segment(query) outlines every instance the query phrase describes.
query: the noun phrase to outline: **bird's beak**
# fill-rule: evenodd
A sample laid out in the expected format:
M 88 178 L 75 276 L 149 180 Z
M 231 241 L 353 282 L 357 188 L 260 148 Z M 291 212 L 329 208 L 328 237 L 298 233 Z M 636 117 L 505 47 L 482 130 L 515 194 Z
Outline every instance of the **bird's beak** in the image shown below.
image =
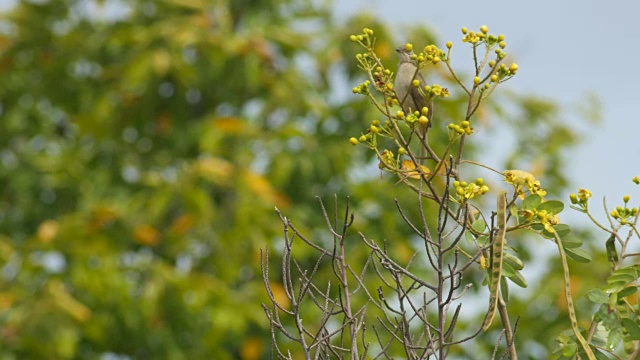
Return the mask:
M 396 52 L 401 53 L 403 51 L 403 47 L 399 47 L 395 49 Z

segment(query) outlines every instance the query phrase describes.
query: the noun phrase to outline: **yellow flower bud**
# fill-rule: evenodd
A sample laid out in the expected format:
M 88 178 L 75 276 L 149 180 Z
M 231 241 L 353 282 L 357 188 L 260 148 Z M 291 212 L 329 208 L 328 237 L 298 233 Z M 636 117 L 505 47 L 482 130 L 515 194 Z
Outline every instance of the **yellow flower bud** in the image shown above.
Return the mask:
M 359 142 L 366 142 L 367 138 L 365 135 L 363 135 L 359 137 Z
M 357 35 L 350 35 L 349 39 L 350 39 L 351 42 L 356 42 L 358 40 L 356 36 Z
M 449 49 L 453 48 L 452 47 L 452 43 L 453 42 L 449 41 L 446 43 L 446 47 Z
M 628 195 L 624 195 L 623 197 L 623 201 L 626 203 L 630 200 L 630 196 Z
M 468 29 L 466 27 L 462 27 L 461 29 L 462 33 L 466 35 L 468 33 Z
M 413 45 L 409 43 L 405 44 L 405 50 L 408 51 L 408 52 L 413 50 Z
M 514 63 L 512 63 L 509 68 L 509 70 L 510 72 L 515 73 L 518 69 L 518 65 Z
M 421 110 L 421 114 L 423 115 L 427 115 L 429 111 L 428 107 L 423 107 Z
M 355 146 L 356 145 L 358 144 L 358 139 L 354 138 L 356 137 L 351 137 L 349 140 L 350 143 Z
M 569 195 L 570 199 L 570 200 L 572 204 L 574 204 L 578 203 L 577 195 L 574 193 L 573 193 Z
M 481 79 L 479 79 L 481 78 L 477 76 L 475 77 L 474 78 L 474 84 L 478 85 L 479 84 Z
M 399 119 L 404 119 L 405 115 L 403 111 L 399 111 L 396 113 L 396 117 Z
M 483 34 L 487 34 L 488 32 L 488 27 L 485 25 L 484 25 L 480 27 L 480 29 Z
M 412 86 L 417 87 L 421 86 L 420 85 L 420 81 L 418 79 L 414 79 L 412 82 Z

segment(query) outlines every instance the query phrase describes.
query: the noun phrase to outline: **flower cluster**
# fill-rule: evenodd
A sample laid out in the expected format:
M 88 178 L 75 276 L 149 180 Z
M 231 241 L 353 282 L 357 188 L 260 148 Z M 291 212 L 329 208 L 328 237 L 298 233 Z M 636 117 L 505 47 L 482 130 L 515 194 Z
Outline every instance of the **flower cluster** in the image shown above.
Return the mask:
M 525 191 L 527 191 L 532 194 L 536 194 L 542 197 L 546 195 L 546 190 L 541 188 L 540 181 L 536 180 L 534 176 L 530 173 L 524 171 L 518 170 L 508 170 L 503 172 L 504 177 L 506 182 L 512 184 L 516 192 L 519 196 L 523 198 Z
M 393 171 L 398 168 L 397 167 L 397 161 L 393 152 L 389 150 L 383 150 L 381 154 L 380 155 L 380 161 L 378 165 L 379 169 L 381 169 L 387 171 Z
M 371 81 L 367 80 L 357 86 L 352 88 L 352 92 L 355 94 L 360 94 L 365 95 L 369 94 L 369 88 L 370 82 Z
M 427 116 L 429 111 L 428 107 L 423 107 L 420 112 L 416 111 L 407 115 L 402 111 L 398 111 L 396 114 L 396 118 L 399 120 L 404 120 L 412 128 L 417 124 L 425 126 L 428 124 L 429 120 Z
M 463 34 L 462 42 L 476 44 L 484 42 L 489 46 L 493 46 L 498 45 L 500 49 L 506 48 L 505 35 L 501 34 L 497 35 L 491 34 L 488 33 L 488 27 L 484 25 L 480 27 L 479 32 L 469 31 L 465 26 L 461 30 Z
M 543 226 L 546 231 L 552 233 L 555 231 L 552 226 L 559 224 L 560 220 L 559 215 L 547 212 L 546 210 L 535 211 L 535 215 Z
M 577 205 L 581 208 L 583 209 L 587 209 L 588 205 L 588 199 L 592 196 L 591 192 L 587 189 L 583 188 L 579 188 L 578 193 L 576 194 L 574 193 L 570 194 L 570 200 L 572 204 Z
M 364 28 L 362 34 L 354 35 L 350 35 L 349 39 L 351 40 L 349 41 L 363 43 L 363 45 L 367 45 L 371 44 L 371 40 L 374 33 L 372 29 L 366 28 Z
M 467 200 L 473 198 L 477 196 L 486 194 L 489 190 L 488 186 L 484 184 L 484 180 L 481 178 L 476 178 L 475 182 L 469 183 L 462 181 L 454 181 L 453 184 L 456 190 L 456 193 L 462 201 Z
M 377 143 L 376 138 L 378 135 L 383 136 L 390 136 L 391 132 L 391 122 L 388 120 L 386 120 L 383 125 L 379 120 L 373 120 L 370 125 L 367 129 L 366 133 L 360 135 L 358 138 L 354 137 L 350 137 L 349 140 L 350 143 L 355 146 L 359 143 L 365 143 L 371 148 L 375 148 Z
M 446 88 L 444 88 L 437 84 L 433 84 L 432 86 L 425 85 L 423 90 L 433 98 L 433 97 L 437 97 L 444 98 L 449 96 L 449 90 Z
M 458 124 L 451 123 L 446 127 L 450 130 L 450 135 L 454 136 L 463 134 L 470 135 L 473 133 L 473 129 L 470 125 L 470 121 L 465 120 Z
M 424 47 L 422 51 L 411 55 L 411 58 L 417 62 L 418 67 L 421 67 L 428 63 L 435 65 L 439 63 L 443 60 L 447 59 L 445 52 L 440 49 L 435 45 L 431 44 Z M 409 43 L 405 44 L 405 51 L 413 51 L 413 44 Z
M 629 208 L 627 205 L 630 199 L 630 195 L 625 195 L 623 198 L 624 206 L 618 206 L 610 212 L 610 215 L 620 223 L 620 225 L 626 225 L 631 223 L 635 223 L 639 211 L 637 207 Z

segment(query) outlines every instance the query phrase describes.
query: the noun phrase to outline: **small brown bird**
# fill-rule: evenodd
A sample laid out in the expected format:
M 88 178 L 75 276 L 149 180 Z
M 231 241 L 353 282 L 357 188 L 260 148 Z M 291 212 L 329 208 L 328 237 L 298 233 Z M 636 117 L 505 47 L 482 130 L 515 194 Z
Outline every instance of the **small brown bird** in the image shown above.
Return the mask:
M 420 82 L 420 89 L 426 84 L 422 75 L 418 72 L 415 60 L 411 60 L 412 51 L 409 51 L 403 46 L 396 49 L 399 56 L 399 60 L 395 80 L 394 87 L 396 95 L 405 115 L 409 114 L 416 111 L 420 111 L 423 107 L 427 106 L 425 98 L 420 93 L 417 87 L 413 86 L 413 80 L 416 79 Z
M 428 105 L 425 98 L 420 93 L 419 88 L 423 89 L 426 83 L 423 77 L 418 71 L 415 60 L 411 59 L 412 51 L 407 50 L 405 46 L 401 46 L 396 49 L 399 56 L 399 60 L 394 85 L 396 95 L 404 113 L 407 115 L 416 111 L 421 111 L 423 107 L 428 107 L 429 111 L 427 117 L 429 120 L 429 126 L 431 126 L 431 120 L 433 116 L 433 105 L 432 100 Z M 426 133 L 426 126 L 420 126 L 419 131 L 421 137 L 424 137 Z M 424 147 L 420 145 L 420 152 L 419 157 L 424 159 Z M 413 80 L 418 80 L 420 83 L 419 87 L 413 86 Z

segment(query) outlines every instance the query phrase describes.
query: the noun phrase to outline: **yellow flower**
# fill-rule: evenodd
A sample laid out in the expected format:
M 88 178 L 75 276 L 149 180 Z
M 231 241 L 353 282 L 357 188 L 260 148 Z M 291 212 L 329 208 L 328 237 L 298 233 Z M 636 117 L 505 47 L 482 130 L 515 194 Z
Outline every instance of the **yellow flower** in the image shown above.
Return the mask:
M 540 182 L 530 173 L 524 171 L 518 170 L 508 170 L 502 173 L 506 181 L 514 186 L 519 195 L 523 196 L 524 192 L 522 189 L 523 185 L 531 194 L 536 194 L 540 196 L 545 196 L 546 192 L 541 186 Z
M 580 200 L 580 201 L 584 202 L 585 201 L 592 196 L 591 192 L 588 189 L 580 188 L 577 195 Z

